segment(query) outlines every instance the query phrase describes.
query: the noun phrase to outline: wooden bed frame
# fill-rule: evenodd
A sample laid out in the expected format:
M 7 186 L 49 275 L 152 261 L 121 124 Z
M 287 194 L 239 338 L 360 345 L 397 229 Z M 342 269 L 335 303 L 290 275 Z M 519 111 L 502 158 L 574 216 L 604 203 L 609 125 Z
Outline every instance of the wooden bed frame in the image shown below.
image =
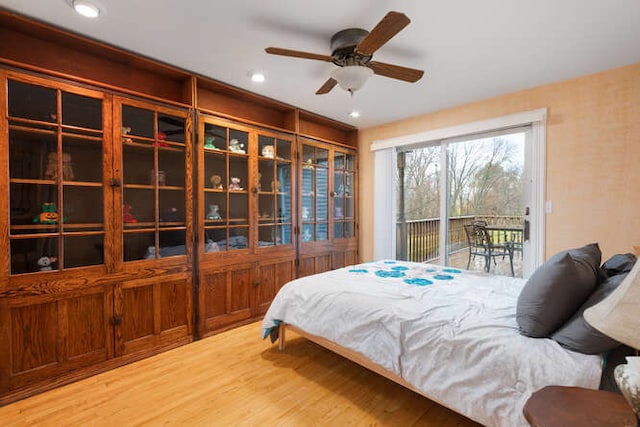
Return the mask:
M 306 332 L 297 327 L 280 322 L 278 327 L 279 335 L 278 347 L 280 351 L 284 351 L 286 346 L 286 331 L 287 329 L 337 354 L 362 366 L 402 386 L 432 401 L 457 413 L 455 409 L 450 408 L 446 405 L 421 391 L 394 373 L 371 361 L 359 353 L 346 348 L 332 342 L 324 338 Z

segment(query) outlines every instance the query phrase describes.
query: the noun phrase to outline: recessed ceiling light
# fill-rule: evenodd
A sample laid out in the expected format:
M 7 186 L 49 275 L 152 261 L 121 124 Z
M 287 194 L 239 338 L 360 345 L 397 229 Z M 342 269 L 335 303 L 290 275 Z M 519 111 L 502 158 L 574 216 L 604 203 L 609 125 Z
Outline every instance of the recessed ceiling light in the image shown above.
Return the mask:
M 354 110 L 349 113 L 349 117 L 353 118 L 357 118 L 360 117 L 360 112 L 355 110 Z
M 74 0 L 72 4 L 75 11 L 81 15 L 88 18 L 97 18 L 100 14 L 100 9 L 97 5 L 92 2 L 85 0 Z
M 265 81 L 265 75 L 262 73 L 258 72 L 254 72 L 252 73 L 251 74 L 251 80 L 254 82 L 260 83 Z

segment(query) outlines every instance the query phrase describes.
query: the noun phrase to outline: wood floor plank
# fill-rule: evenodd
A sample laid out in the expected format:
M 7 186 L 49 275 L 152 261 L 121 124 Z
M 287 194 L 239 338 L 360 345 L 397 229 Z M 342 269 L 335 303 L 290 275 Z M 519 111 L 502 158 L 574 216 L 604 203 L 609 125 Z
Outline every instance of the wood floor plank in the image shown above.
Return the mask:
M 258 322 L 201 340 L 187 345 L 0 408 L 0 424 L 4 426 L 154 426 L 158 425 L 221 426 L 233 425 L 296 426 L 350 425 L 355 426 L 436 426 L 465 427 L 477 424 L 435 403 L 290 332 L 286 350 L 281 353 L 276 346 L 260 339 Z

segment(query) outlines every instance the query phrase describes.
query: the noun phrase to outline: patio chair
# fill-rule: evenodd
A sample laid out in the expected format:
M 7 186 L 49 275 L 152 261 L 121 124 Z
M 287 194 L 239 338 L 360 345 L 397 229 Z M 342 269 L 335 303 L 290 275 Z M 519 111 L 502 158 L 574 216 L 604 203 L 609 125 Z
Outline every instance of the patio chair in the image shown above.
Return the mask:
M 495 266 L 497 265 L 495 257 L 501 256 L 503 258 L 508 257 L 510 263 L 511 275 L 514 276 L 513 259 L 514 248 L 510 242 L 500 243 L 494 243 L 492 239 L 491 234 L 487 228 L 487 223 L 483 221 L 474 221 L 473 223 L 464 225 L 465 232 L 467 236 L 469 248 L 469 257 L 467 265 L 467 269 L 469 269 L 472 258 L 475 260 L 476 255 L 484 257 L 485 263 L 484 268 L 486 272 L 490 272 L 491 264 L 492 258 Z

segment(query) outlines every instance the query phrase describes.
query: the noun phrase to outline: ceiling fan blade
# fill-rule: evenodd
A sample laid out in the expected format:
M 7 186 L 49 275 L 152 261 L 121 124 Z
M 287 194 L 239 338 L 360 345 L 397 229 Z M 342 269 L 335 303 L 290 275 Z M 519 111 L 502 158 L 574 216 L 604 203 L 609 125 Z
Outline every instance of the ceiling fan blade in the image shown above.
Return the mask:
M 413 83 L 421 79 L 425 71 L 391 64 L 374 61 L 371 61 L 366 65 L 373 70 L 375 74 L 387 77 L 401 80 Z
M 321 87 L 317 90 L 316 95 L 320 95 L 325 94 L 329 92 L 336 86 L 337 82 L 336 80 L 330 77 Z
M 397 12 L 391 11 L 384 17 L 364 39 L 360 41 L 356 48 L 356 51 L 364 55 L 371 55 L 410 23 L 410 19 L 405 14 Z
M 284 56 L 324 61 L 329 62 L 333 62 L 333 58 L 331 56 L 312 53 L 294 50 L 280 48 L 274 47 L 267 47 L 265 50 L 266 53 Z

